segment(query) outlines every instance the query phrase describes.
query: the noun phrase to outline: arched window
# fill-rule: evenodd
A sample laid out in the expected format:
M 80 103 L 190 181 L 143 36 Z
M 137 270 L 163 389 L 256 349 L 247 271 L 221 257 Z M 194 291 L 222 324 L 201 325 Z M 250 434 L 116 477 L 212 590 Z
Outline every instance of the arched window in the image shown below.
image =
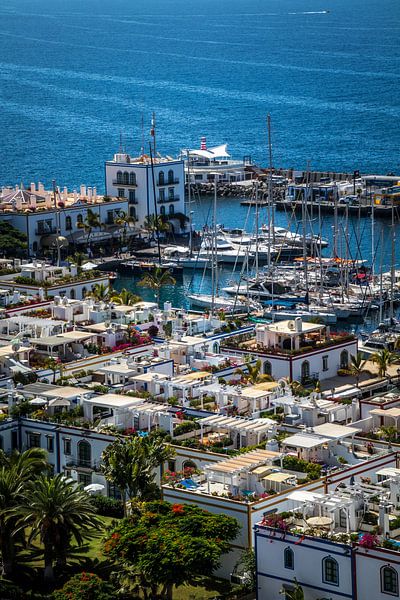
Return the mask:
M 164 171 L 160 171 L 159 174 L 159 185 L 164 185 L 165 181 L 165 178 Z
M 136 210 L 135 206 L 130 206 L 129 209 L 129 214 L 132 219 L 136 220 L 137 216 L 136 215 Z
M 264 364 L 264 374 L 267 375 L 272 376 L 272 365 L 270 361 L 265 361 Z
M 71 216 L 66 216 L 65 224 L 66 228 L 66 230 L 71 230 L 72 228 L 72 221 Z
M 219 346 L 218 342 L 214 342 L 213 347 L 213 352 L 217 354 L 219 353 Z
M 174 172 L 172 169 L 168 171 L 168 183 L 174 183 Z
M 87 289 L 88 288 L 84 287 L 82 289 L 82 297 L 85 298 L 87 293 Z
M 76 296 L 75 291 L 76 290 L 72 289 L 70 291 L 70 297 L 71 299 L 75 299 Z
M 169 215 L 174 215 L 174 206 L 172 203 L 169 207 Z
M 349 358 L 348 352 L 347 350 L 343 350 L 340 355 L 340 368 L 342 369 L 346 369 L 348 368 Z
M 306 360 L 305 362 L 304 360 L 301 366 L 301 375 L 302 379 L 308 379 L 310 376 L 310 365 L 309 361 Z
M 182 470 L 189 469 L 197 469 L 197 465 L 191 460 L 187 460 L 183 462 L 182 466 Z
M 160 209 L 160 215 L 164 216 L 165 214 L 165 206 L 161 206 Z
M 92 466 L 91 465 L 91 446 L 87 441 L 83 440 L 79 442 L 78 443 L 78 462 L 79 466 L 88 467 Z
M 34 241 L 36 242 L 33 242 L 32 247 L 33 252 L 35 252 L 35 254 L 38 250 L 38 242 Z
M 394 568 L 390 566 L 386 566 L 381 568 L 381 593 L 397 596 L 399 595 L 398 574 Z
M 124 172 L 123 177 L 123 183 L 125 184 L 129 184 L 129 174 L 128 172 Z
M 293 550 L 289 547 L 286 547 L 284 551 L 284 568 L 293 570 L 294 568 L 294 554 Z
M 136 174 L 133 172 L 130 173 L 129 181 L 130 185 L 136 185 Z
M 83 223 L 83 219 L 82 214 L 78 214 L 77 217 L 77 222 L 78 224 L 82 224 Z
M 339 585 L 339 568 L 338 564 L 336 560 L 329 556 L 323 559 L 322 563 L 323 573 L 323 579 L 324 583 L 335 585 Z
M 123 183 L 123 176 L 121 171 L 118 171 L 117 174 L 117 183 Z

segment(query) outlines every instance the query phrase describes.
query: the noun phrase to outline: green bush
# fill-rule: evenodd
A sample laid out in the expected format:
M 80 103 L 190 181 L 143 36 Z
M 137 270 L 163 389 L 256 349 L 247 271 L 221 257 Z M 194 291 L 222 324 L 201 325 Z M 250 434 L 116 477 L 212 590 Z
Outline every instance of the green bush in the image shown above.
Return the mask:
M 115 599 L 116 595 L 112 585 L 104 581 L 95 574 L 83 572 L 74 576 L 65 584 L 61 590 L 56 590 L 52 595 L 52 600 L 111 600 Z
M 99 515 L 104 516 L 117 518 L 121 518 L 124 516 L 123 507 L 122 501 L 116 499 L 101 495 L 95 495 L 91 497 L 92 503 L 96 508 Z
M 307 473 L 309 479 L 313 480 L 318 479 L 321 475 L 321 465 L 303 460 L 293 456 L 285 456 L 283 459 L 283 467 L 289 470 Z
M 176 427 L 173 433 L 175 437 L 176 436 L 193 431 L 200 428 L 199 424 L 193 421 L 185 421 L 176 426 Z

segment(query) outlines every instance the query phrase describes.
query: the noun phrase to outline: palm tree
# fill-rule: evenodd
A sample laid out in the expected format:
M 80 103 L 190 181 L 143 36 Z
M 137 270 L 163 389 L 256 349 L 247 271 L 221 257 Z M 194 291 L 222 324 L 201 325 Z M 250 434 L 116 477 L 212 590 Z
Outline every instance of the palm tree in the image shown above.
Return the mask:
M 122 229 L 122 246 L 126 247 L 127 235 L 127 229 L 136 222 L 137 219 L 134 218 L 125 212 L 126 211 L 120 210 L 117 217 L 114 222 Z
M 380 437 L 382 437 L 389 443 L 393 442 L 397 439 L 398 435 L 398 431 L 396 427 L 394 426 L 381 426 L 379 432 Z
M 111 291 L 110 287 L 102 283 L 98 284 L 95 284 L 92 288 L 92 289 L 88 295 L 89 297 L 93 297 L 95 300 L 100 301 L 108 301 L 110 296 Z
M 16 451 L 9 455 L 0 450 L 0 549 L 3 574 L 8 578 L 12 575 L 15 566 L 16 552 L 16 546 L 23 541 L 23 530 L 16 532 L 17 516 L 12 514 L 20 505 L 27 486 L 49 467 L 46 457 L 46 452 L 40 448 L 32 448 L 22 453 Z
M 77 267 L 78 273 L 79 275 L 82 271 L 82 266 L 87 259 L 88 257 L 87 255 L 81 252 L 75 252 L 72 256 L 68 256 L 67 258 L 68 262 L 76 265 Z
M 146 216 L 144 223 L 144 227 L 149 233 L 153 234 L 158 231 L 160 233 L 169 231 L 171 227 L 169 222 L 167 221 L 160 215 L 156 216 L 153 214 L 151 214 Z
M 273 381 L 273 378 L 269 375 L 264 375 L 260 373 L 262 365 L 262 363 L 259 358 L 253 366 L 251 357 L 245 357 L 245 364 L 247 368 L 247 372 L 239 368 L 235 372 L 245 378 L 247 382 L 254 384 L 269 381 Z
M 350 365 L 348 369 L 346 369 L 349 375 L 354 376 L 356 380 L 356 387 L 359 387 L 359 382 L 361 375 L 365 372 L 365 368 L 366 360 L 363 359 L 362 355 L 359 351 L 356 355 L 351 355 L 350 360 Z
M 118 438 L 102 452 L 102 470 L 106 479 L 119 488 L 122 497 L 125 515 L 127 496 L 132 503 L 135 499 L 142 499 L 149 495 L 154 487 L 155 469 L 162 466 L 164 462 L 171 459 L 174 455 L 174 451 L 171 447 L 164 444 L 161 439 L 137 436 L 129 439 Z
M 141 297 L 128 290 L 124 288 L 119 292 L 121 293 L 116 293 L 110 297 L 110 301 L 116 303 L 114 304 L 119 304 L 127 306 L 131 306 L 138 303 L 142 301 Z
M 52 357 L 48 357 L 47 359 L 46 357 L 44 364 L 45 368 L 50 369 L 53 373 L 53 384 L 55 384 L 55 380 L 56 374 L 60 367 L 60 363 L 59 362 L 56 358 Z
M 148 287 L 156 292 L 157 302 L 158 307 L 160 303 L 160 292 L 162 287 L 169 285 L 175 285 L 176 281 L 169 271 L 164 270 L 160 267 L 156 267 L 152 272 L 146 273 L 138 283 L 142 287 Z
M 47 583 L 52 583 L 54 579 L 54 565 L 55 559 L 60 566 L 65 566 L 67 555 L 73 541 L 79 546 L 83 545 L 84 539 L 94 533 L 95 528 L 101 525 L 100 519 L 96 516 L 95 509 L 88 494 L 78 487 L 75 482 L 60 474 L 51 478 L 43 475 L 29 485 L 23 496 L 23 505 L 17 508 L 15 512 L 19 517 L 19 529 L 31 527 L 29 542 L 38 537 L 44 548 L 44 578 Z
M 398 361 L 398 355 L 385 348 L 385 349 L 379 351 L 375 353 L 371 356 L 371 361 L 377 365 L 378 369 L 378 373 L 379 377 L 386 377 L 387 371 L 389 366 Z
M 294 585 L 294 586 L 292 590 L 283 589 L 278 592 L 282 595 L 284 595 L 287 600 L 304 600 L 304 592 L 301 586 L 296 579 L 295 577 L 293 581 Z
M 77 223 L 77 227 L 84 230 L 87 235 L 87 247 L 89 247 L 89 243 L 91 234 L 94 229 L 101 228 L 103 225 L 100 220 L 99 214 L 93 211 L 92 209 L 88 208 L 85 220 Z

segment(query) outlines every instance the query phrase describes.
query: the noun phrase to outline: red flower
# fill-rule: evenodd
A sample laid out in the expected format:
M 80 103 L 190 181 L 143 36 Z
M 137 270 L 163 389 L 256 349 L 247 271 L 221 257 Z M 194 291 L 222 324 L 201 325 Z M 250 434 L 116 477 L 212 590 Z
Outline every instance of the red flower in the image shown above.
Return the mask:
M 172 512 L 176 515 L 180 515 L 184 514 L 184 509 L 183 505 L 179 504 L 173 504 L 172 508 Z

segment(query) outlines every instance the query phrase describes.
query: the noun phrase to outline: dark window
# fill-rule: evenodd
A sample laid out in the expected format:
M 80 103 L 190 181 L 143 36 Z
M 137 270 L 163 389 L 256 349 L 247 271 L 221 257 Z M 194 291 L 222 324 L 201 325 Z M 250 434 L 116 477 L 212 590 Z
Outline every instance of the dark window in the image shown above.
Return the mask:
M 33 242 L 32 247 L 34 253 L 35 251 L 35 254 L 38 250 L 38 244 L 35 240 L 35 242 Z
M 169 170 L 168 173 L 168 183 L 174 183 L 174 172 L 173 170 Z
M 17 432 L 16 430 L 11 432 L 11 449 L 13 450 L 18 449 L 19 442 L 18 441 L 18 430 Z
M 129 209 L 129 216 L 134 219 L 136 220 L 137 218 L 136 214 L 136 210 L 134 206 L 130 206 Z
M 310 376 L 310 365 L 309 361 L 303 361 L 301 368 L 301 375 L 302 379 L 308 379 Z
M 71 230 L 72 228 L 72 220 L 70 216 L 67 216 L 66 219 L 66 230 Z
M 164 202 L 165 200 L 165 190 L 163 189 L 162 188 L 159 192 L 159 200 L 160 202 Z
M 128 172 L 124 172 L 123 177 L 123 183 L 125 184 L 129 184 L 129 174 Z
M 285 548 L 284 553 L 284 568 L 289 569 L 293 570 L 294 568 L 294 553 L 292 549 L 288 547 L 289 548 Z
M 123 176 L 121 171 L 118 171 L 117 174 L 117 183 L 123 183 Z
M 51 453 L 54 452 L 54 440 L 53 436 L 46 436 L 47 438 L 47 451 Z
M 92 475 L 87 473 L 79 473 L 78 476 L 78 483 L 82 485 L 84 487 L 91 484 L 92 480 Z
M 347 369 L 348 367 L 349 357 L 348 352 L 349 351 L 345 350 L 341 352 L 340 357 L 340 368 L 343 369 Z
M 174 215 L 174 205 L 171 204 L 169 207 L 169 215 Z
M 106 223 L 109 224 L 109 225 L 114 224 L 114 212 L 112 209 L 111 211 L 107 211 L 107 216 Z
M 270 362 L 271 361 L 265 361 L 264 364 L 264 374 L 267 375 L 272 376 L 272 366 Z
M 129 191 L 129 202 L 135 202 L 136 198 L 136 191 L 131 189 Z
M 41 435 L 38 433 L 28 433 L 28 447 L 31 448 L 36 447 L 40 447 L 40 441 Z
M 326 557 L 328 558 L 323 559 L 323 581 L 330 584 L 335 585 L 339 585 L 339 569 L 337 561 L 330 557 Z
M 91 465 L 91 445 L 86 441 L 80 441 L 78 444 L 78 460 L 79 466 L 88 467 L 92 466 Z
M 71 455 L 71 439 L 69 438 L 64 438 L 63 442 L 64 444 L 64 454 L 67 455 Z
M 70 291 L 70 297 L 71 299 L 75 299 L 75 291 L 76 290 L 72 289 Z
M 77 217 L 77 222 L 78 224 L 82 224 L 83 223 L 83 219 L 82 214 L 78 214 Z
M 174 460 L 169 460 L 168 463 L 168 470 L 172 472 L 175 472 L 176 466 L 176 461 Z
M 161 171 L 159 173 L 159 185 L 164 185 L 165 181 L 164 173 L 165 172 Z
M 394 567 L 386 566 L 381 569 L 381 592 L 389 595 L 398 596 L 399 594 L 398 578 L 398 574 Z
M 125 196 L 125 192 L 123 188 L 118 188 L 118 197 L 120 198 L 124 198 Z
M 132 173 L 131 171 L 129 181 L 130 185 L 136 185 L 136 175 L 133 171 Z
M 323 367 L 323 371 L 327 371 L 328 369 L 328 355 L 322 357 Z
M 174 188 L 168 188 L 168 196 L 169 200 L 173 200 L 174 198 Z
M 161 206 L 160 209 L 160 213 L 163 217 L 165 214 L 165 206 Z

